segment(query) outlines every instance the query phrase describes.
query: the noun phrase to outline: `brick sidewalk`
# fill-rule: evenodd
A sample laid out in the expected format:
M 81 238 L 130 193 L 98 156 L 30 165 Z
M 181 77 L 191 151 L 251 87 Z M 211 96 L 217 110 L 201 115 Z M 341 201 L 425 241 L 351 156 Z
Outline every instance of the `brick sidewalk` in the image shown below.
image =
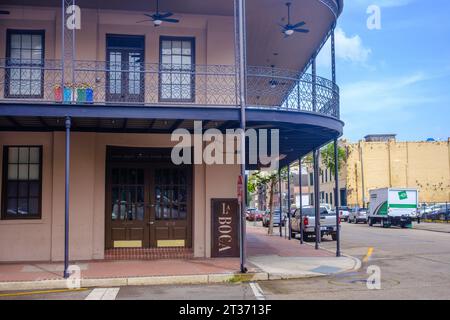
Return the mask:
M 72 262 L 80 267 L 83 278 L 88 279 L 116 278 L 127 277 L 172 276 L 214 274 L 231 274 L 239 272 L 239 258 L 230 258 L 194 259 L 165 259 L 149 261 L 136 260 L 124 261 L 114 261 L 108 260 Z M 276 235 L 268 236 L 266 228 L 247 225 L 247 254 L 248 258 L 255 257 L 268 256 L 313 258 L 322 257 L 332 257 L 332 254 L 324 250 L 316 250 L 311 246 L 306 244 L 300 245 L 298 240 L 289 240 Z M 62 279 L 63 263 L 32 263 L 0 263 L 0 282 L 45 280 L 54 279 Z M 247 267 L 250 272 L 261 272 L 258 268 L 248 262 Z

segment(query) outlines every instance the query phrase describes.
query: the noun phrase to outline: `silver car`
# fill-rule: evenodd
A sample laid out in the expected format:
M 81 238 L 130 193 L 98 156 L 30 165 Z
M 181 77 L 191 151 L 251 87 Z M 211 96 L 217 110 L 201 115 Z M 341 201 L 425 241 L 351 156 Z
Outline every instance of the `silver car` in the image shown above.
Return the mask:
M 348 218 L 347 222 L 356 224 L 361 222 L 365 223 L 369 222 L 368 221 L 367 209 L 363 208 L 362 208 L 357 207 L 353 208 L 348 217 Z

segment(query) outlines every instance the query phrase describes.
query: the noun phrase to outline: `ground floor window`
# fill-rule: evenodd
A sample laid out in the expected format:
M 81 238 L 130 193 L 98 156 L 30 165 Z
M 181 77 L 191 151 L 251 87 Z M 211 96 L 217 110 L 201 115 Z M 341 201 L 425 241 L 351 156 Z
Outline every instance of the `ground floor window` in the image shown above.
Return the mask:
M 2 197 L 3 201 L 2 214 L 2 219 L 25 219 L 29 218 L 36 219 L 41 219 L 42 160 L 42 146 L 4 146 L 3 171 L 3 184 Z

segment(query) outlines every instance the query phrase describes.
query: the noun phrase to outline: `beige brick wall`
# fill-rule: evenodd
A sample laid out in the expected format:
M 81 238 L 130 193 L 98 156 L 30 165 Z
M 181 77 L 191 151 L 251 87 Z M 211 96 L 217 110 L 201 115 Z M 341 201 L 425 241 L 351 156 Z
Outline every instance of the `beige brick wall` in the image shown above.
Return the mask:
M 445 142 L 397 142 L 393 140 L 386 142 L 360 142 L 348 145 L 348 156 L 346 170 L 347 199 L 349 205 L 362 205 L 364 198 L 367 203 L 369 197 L 369 190 L 384 187 L 400 187 L 419 188 L 419 202 L 439 202 L 450 201 L 450 140 Z M 365 193 L 363 197 L 363 180 Z

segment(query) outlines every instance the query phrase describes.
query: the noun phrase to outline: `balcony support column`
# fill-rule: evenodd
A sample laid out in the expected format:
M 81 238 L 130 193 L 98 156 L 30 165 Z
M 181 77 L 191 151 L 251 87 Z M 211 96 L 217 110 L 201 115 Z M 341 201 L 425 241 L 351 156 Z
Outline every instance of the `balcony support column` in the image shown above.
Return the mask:
M 319 249 L 319 243 L 321 238 L 320 221 L 320 205 L 319 194 L 320 190 L 319 181 L 319 149 L 314 149 L 313 152 L 313 156 L 314 178 L 314 199 L 315 221 L 315 250 Z
M 79 17 L 72 17 L 72 15 L 76 15 L 75 8 L 76 4 L 75 0 L 61 0 L 62 11 L 61 18 L 61 82 L 62 94 L 63 92 L 65 83 L 69 78 L 72 84 L 76 83 L 75 82 L 75 54 L 76 48 L 75 33 L 77 21 L 75 20 Z M 69 28 L 68 22 L 71 20 L 72 24 Z M 65 102 L 63 97 L 61 102 Z M 73 96 L 71 100 L 75 99 L 74 98 L 74 92 Z M 64 94 L 61 95 L 64 97 Z
M 292 231 L 291 224 L 291 199 L 290 186 L 291 188 L 290 181 L 290 164 L 288 164 L 287 169 L 287 206 L 288 214 L 287 212 L 288 226 L 288 239 L 291 240 Z
M 278 171 L 278 183 L 279 207 L 280 213 L 279 230 L 279 234 L 281 238 L 282 236 L 282 184 L 281 173 L 281 169 L 279 166 Z M 272 220 L 274 215 L 272 212 Z
M 334 86 L 336 83 L 336 72 L 335 51 L 335 27 L 333 27 L 331 34 L 331 64 L 332 82 Z M 332 90 L 332 101 L 333 101 L 336 108 L 334 116 L 339 117 L 340 113 L 339 106 L 339 99 L 338 94 L 333 91 L 335 90 Z
M 338 140 L 336 137 L 334 140 L 334 159 L 335 165 L 334 169 L 335 189 L 335 200 L 336 222 L 336 257 L 340 257 L 341 253 L 340 252 L 340 226 L 339 209 L 340 205 L 339 192 L 339 180 L 338 182 L 339 176 L 339 170 L 338 163 L 339 165 L 338 152 Z
M 298 209 L 300 213 L 300 244 L 303 244 L 303 225 L 302 206 L 302 157 L 299 157 L 299 209 Z
M 332 81 L 334 85 L 336 82 L 336 73 L 335 54 L 335 30 L 333 26 L 333 29 L 331 33 L 331 65 Z
M 68 278 L 70 275 L 68 270 L 69 266 L 69 198 L 70 176 L 70 139 L 71 121 L 71 117 L 66 117 L 65 124 L 65 130 L 66 128 L 65 135 L 65 173 L 65 214 L 64 243 L 64 278 Z
M 317 112 L 317 106 L 316 83 L 317 82 L 316 75 L 317 77 L 316 70 L 316 59 L 314 58 L 312 62 L 312 106 L 313 112 Z
M 245 140 L 246 118 L 246 38 L 245 5 L 245 0 L 235 0 L 235 5 L 237 8 L 235 11 L 235 22 L 237 18 L 237 29 L 235 32 L 238 32 L 238 52 L 234 52 L 239 58 L 238 62 L 239 68 L 239 91 L 240 113 L 240 127 L 241 131 L 240 138 L 240 151 L 241 167 L 240 174 L 243 181 L 245 181 L 246 171 L 246 145 Z M 246 211 L 246 206 L 245 197 L 241 196 L 242 200 L 240 206 L 240 269 L 241 273 L 247 272 L 247 268 L 245 267 L 246 259 L 246 252 L 245 248 L 246 244 L 246 221 L 245 217 Z M 247 191 L 247 186 L 245 182 L 242 189 L 243 195 L 246 195 Z M 237 17 L 236 16 L 236 12 L 237 10 Z

